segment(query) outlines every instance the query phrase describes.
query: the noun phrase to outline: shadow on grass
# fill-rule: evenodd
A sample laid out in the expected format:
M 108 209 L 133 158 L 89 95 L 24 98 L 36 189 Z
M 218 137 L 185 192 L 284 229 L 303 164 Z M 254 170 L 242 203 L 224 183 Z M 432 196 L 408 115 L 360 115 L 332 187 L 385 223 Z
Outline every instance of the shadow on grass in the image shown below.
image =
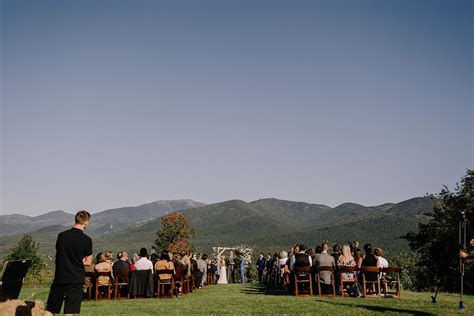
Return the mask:
M 278 296 L 282 296 L 287 295 L 285 296 L 291 295 L 284 289 L 280 289 L 272 288 L 274 289 L 269 289 L 262 285 L 255 284 L 253 285 L 248 285 L 243 288 L 240 292 L 243 294 L 256 295 L 265 295 Z
M 332 301 L 324 300 L 318 300 L 317 303 L 326 304 L 335 306 L 352 308 L 361 309 L 365 309 L 369 311 L 382 313 L 385 312 L 391 312 L 404 314 L 408 315 L 425 316 L 432 316 L 436 314 L 416 310 L 382 306 L 377 306 L 366 304 L 358 304 L 362 302 L 363 298 L 347 298 L 347 303 Z M 286 290 L 277 288 L 269 289 L 264 286 L 260 285 L 248 285 L 243 288 L 240 292 L 243 294 L 252 295 L 260 295 L 283 296 L 292 296 Z M 384 301 L 390 301 L 390 299 L 384 299 Z M 317 296 L 313 297 L 316 299 Z
M 409 315 L 426 316 L 432 316 L 437 314 L 435 314 L 421 311 L 415 310 L 395 308 L 383 306 L 377 306 L 361 304 L 354 305 L 336 302 L 326 301 L 318 301 L 318 303 L 321 303 L 336 306 L 348 306 L 358 308 L 365 309 L 369 311 L 380 312 L 392 312 L 401 313 Z

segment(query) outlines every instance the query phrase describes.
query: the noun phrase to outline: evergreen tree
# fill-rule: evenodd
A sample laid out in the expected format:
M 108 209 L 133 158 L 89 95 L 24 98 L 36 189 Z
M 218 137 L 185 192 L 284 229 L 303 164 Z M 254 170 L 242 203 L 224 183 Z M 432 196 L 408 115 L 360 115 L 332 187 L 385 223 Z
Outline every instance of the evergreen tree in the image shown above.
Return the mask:
M 439 194 L 430 196 L 435 201 L 433 211 L 427 214 L 431 219 L 427 224 L 419 224 L 417 232 L 411 232 L 403 237 L 409 241 L 411 249 L 419 255 L 416 286 L 419 290 L 438 285 L 446 291 L 459 292 L 460 278 L 459 268 L 460 264 L 458 254 L 460 249 L 459 240 L 459 222 L 462 218 L 461 210 L 465 211 L 468 222 L 467 237 L 468 241 L 474 237 L 473 231 L 474 219 L 474 170 L 468 169 L 466 174 L 452 192 L 445 186 Z M 474 268 L 472 263 L 466 263 L 465 285 L 465 292 L 474 293 Z
M 19 241 L 17 245 L 13 246 L 9 251 L 5 257 L 5 261 L 24 259 L 31 259 L 31 264 L 30 271 L 36 271 L 36 272 L 46 269 L 46 264 L 45 260 L 41 255 L 39 249 L 39 244 L 35 241 L 31 235 L 25 233 Z

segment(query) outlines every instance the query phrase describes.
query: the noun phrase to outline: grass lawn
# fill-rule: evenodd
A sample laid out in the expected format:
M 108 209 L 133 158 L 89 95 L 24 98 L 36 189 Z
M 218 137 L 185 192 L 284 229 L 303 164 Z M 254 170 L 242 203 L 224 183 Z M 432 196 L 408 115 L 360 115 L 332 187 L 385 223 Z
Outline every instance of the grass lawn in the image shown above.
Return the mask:
M 430 293 L 402 292 L 401 300 L 390 298 L 336 298 L 298 297 L 286 295 L 266 294 L 265 290 L 257 285 L 249 284 L 245 285 L 235 284 L 228 285 L 219 285 L 207 286 L 189 295 L 171 299 L 138 299 L 114 301 L 103 300 L 98 302 L 92 301 L 83 302 L 81 315 L 156 315 L 164 313 L 169 314 L 269 314 L 289 315 L 300 314 L 326 315 L 459 315 L 458 309 L 459 295 L 440 293 L 436 304 L 431 303 Z M 20 294 L 20 299 L 38 299 L 46 301 L 49 289 L 24 288 Z M 465 300 L 466 310 L 464 315 L 474 315 L 474 296 L 467 296 Z

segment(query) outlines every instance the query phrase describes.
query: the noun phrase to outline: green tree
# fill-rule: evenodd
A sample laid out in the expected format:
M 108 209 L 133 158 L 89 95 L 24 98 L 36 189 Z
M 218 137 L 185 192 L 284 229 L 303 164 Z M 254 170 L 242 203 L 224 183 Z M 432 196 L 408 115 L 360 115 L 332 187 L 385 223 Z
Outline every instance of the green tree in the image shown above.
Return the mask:
M 189 251 L 190 243 L 191 239 L 194 235 L 194 230 L 189 225 L 186 219 L 182 214 L 177 213 L 173 213 L 162 217 L 161 218 L 161 226 L 157 232 L 157 238 L 153 247 L 158 252 L 163 250 L 167 250 L 173 253 L 183 253 Z
M 438 195 L 432 195 L 431 198 L 435 201 L 433 211 L 427 214 L 430 218 L 429 222 L 418 226 L 418 231 L 408 233 L 404 238 L 408 240 L 410 246 L 418 255 L 417 277 L 414 285 L 420 290 L 431 287 L 436 285 L 447 291 L 458 292 L 460 283 L 459 272 L 459 259 L 458 254 L 460 247 L 458 237 L 458 230 L 460 217 L 460 210 L 465 210 L 468 223 L 467 235 L 468 241 L 474 236 L 472 230 L 474 222 L 474 170 L 468 169 L 466 174 L 456 186 L 452 192 L 445 186 Z M 474 267 L 469 262 L 466 266 L 465 283 L 465 292 L 474 293 Z
M 46 262 L 44 258 L 40 253 L 39 248 L 39 244 L 35 241 L 31 235 L 25 233 L 19 241 L 18 244 L 12 247 L 4 258 L 5 261 L 17 260 L 22 259 L 27 259 L 31 260 L 31 265 L 26 276 L 25 281 L 26 284 L 32 286 L 42 286 L 51 279 L 51 273 L 48 271 Z

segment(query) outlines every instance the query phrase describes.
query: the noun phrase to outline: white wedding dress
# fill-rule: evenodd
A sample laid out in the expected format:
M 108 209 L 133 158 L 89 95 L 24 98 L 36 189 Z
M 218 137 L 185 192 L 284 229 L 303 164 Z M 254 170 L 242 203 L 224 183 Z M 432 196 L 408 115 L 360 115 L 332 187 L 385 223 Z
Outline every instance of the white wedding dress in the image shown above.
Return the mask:
M 221 265 L 219 271 L 219 278 L 217 282 L 217 284 L 228 284 L 227 275 L 227 270 L 225 265 Z

